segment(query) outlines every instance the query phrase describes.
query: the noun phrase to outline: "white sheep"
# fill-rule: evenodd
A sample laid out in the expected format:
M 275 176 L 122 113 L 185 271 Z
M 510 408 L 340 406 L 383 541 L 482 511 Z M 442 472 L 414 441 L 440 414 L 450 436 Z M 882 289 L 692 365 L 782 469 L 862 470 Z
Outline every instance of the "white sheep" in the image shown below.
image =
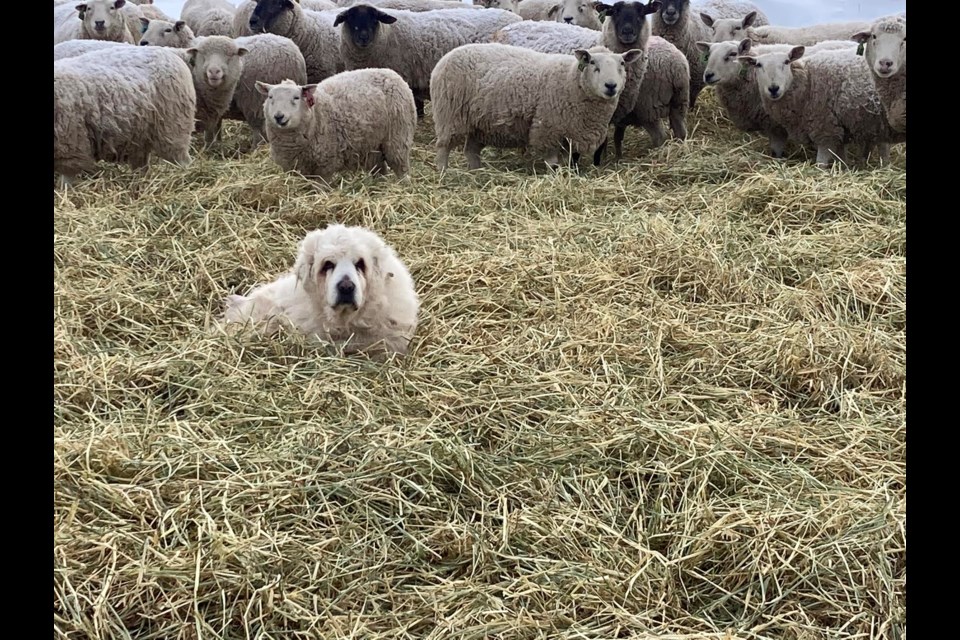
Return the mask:
M 871 22 L 861 21 L 847 21 L 849 22 L 826 23 L 800 27 L 788 27 L 769 25 L 748 27 L 746 34 L 755 44 L 776 44 L 811 45 L 828 40 L 839 40 L 852 39 L 853 34 L 870 29 Z
M 197 37 L 184 52 L 184 56 L 191 68 L 197 99 L 196 105 L 197 109 L 196 118 L 204 130 L 205 145 L 209 146 L 220 137 L 221 121 L 231 105 L 236 87 L 240 79 L 244 64 L 241 58 L 247 54 L 247 49 L 241 46 L 232 38 L 223 36 Z
M 756 12 L 753 24 L 768 24 L 767 19 L 755 4 L 742 0 L 711 0 L 692 6 L 690 0 L 662 0 L 659 11 L 653 16 L 653 34 L 664 38 L 676 46 L 687 59 L 690 71 L 690 107 L 695 106 L 696 100 L 703 87 L 703 75 L 705 63 L 696 42 L 701 41 L 709 41 L 713 39 L 712 29 L 704 22 L 701 13 L 707 14 L 711 20 L 734 18 L 742 18 L 752 12 Z
M 316 176 L 328 182 L 336 172 L 351 169 L 366 169 L 374 160 L 381 171 L 385 162 L 400 178 L 408 172 L 417 118 L 412 92 L 406 82 L 394 71 L 387 69 L 363 69 L 340 73 L 320 83 L 301 86 L 287 80 L 275 86 L 257 82 L 257 89 L 267 97 L 264 107 L 267 137 L 274 161 L 284 170 L 295 170 L 307 176 Z
M 54 61 L 54 169 L 67 184 L 83 171 L 94 171 L 98 161 L 124 162 L 136 168 L 146 166 L 151 153 L 182 166 L 190 165 L 189 149 L 196 105 L 196 95 L 189 67 L 176 52 L 158 48 L 121 46 Z
M 262 334 L 274 335 L 283 327 L 330 344 L 346 354 L 364 353 L 378 360 L 389 354 L 406 354 L 418 324 L 419 301 L 411 275 L 394 250 L 370 229 L 333 224 L 322 230 L 310 231 L 301 243 L 293 269 L 273 282 L 257 287 L 245 296 L 231 295 L 226 300 L 222 328 L 250 326 Z
M 76 5 L 54 5 L 54 45 L 72 39 L 86 39 L 122 42 L 133 44 L 137 41 L 133 35 L 139 31 L 130 32 L 124 11 L 125 0 L 88 0 Z
M 599 3 L 595 0 L 523 0 L 518 3 L 514 12 L 521 16 L 524 20 L 541 21 L 552 21 L 574 25 L 597 31 L 601 29 L 601 19 L 596 7 Z
M 877 91 L 889 123 L 894 131 L 906 135 L 906 18 L 899 16 L 888 16 L 875 20 L 870 29 L 854 34 L 853 39 L 861 45 Z
M 181 20 L 174 22 L 159 20 L 148 20 L 144 17 L 142 32 L 139 44 L 143 46 L 152 46 L 186 48 L 194 41 L 195 35 L 185 21 Z
M 362 4 L 340 11 L 333 26 L 341 25 L 340 46 L 341 56 L 346 69 L 356 69 L 378 67 L 393 69 L 408 82 L 416 99 L 418 115 L 423 116 L 423 104 L 430 96 L 430 75 L 440 58 L 454 48 L 470 43 L 487 42 L 497 30 L 511 23 L 519 23 L 522 18 L 511 12 L 495 9 L 468 8 L 463 10 L 413 12 L 396 10 L 384 11 L 372 6 Z
M 704 73 L 704 85 L 714 87 L 717 100 L 735 127 L 746 132 L 760 132 L 768 138 L 772 155 L 778 158 L 783 156 L 787 141 L 787 131 L 773 120 L 764 108 L 755 77 L 755 67 L 742 63 L 738 58 L 749 54 L 758 55 L 773 52 L 788 53 L 792 45 L 753 45 L 750 39 L 746 38 L 739 42 L 729 41 L 714 43 L 698 42 L 698 46 L 708 58 Z M 855 44 L 849 41 L 828 41 L 806 49 L 809 55 L 817 51 L 842 48 L 853 49 Z
M 235 6 L 225 0 L 186 0 L 182 7 L 180 16 L 190 27 L 197 36 L 233 36 Z
M 538 21 L 555 21 L 555 12 L 559 10 L 560 0 L 519 0 L 515 13 L 525 20 Z
M 817 147 L 817 165 L 829 168 L 835 157 L 844 160 L 844 146 L 851 142 L 863 144 L 866 150 L 879 143 L 881 158 L 885 161 L 889 159 L 889 143 L 901 141 L 888 125 L 864 57 L 851 50 L 822 51 L 805 58 L 804 46 L 794 46 L 788 53 L 778 52 L 741 56 L 740 60 L 754 67 L 757 84 L 764 107 L 775 123 L 783 127 L 790 138 L 801 144 L 811 144 Z
M 333 26 L 338 14 L 336 10 L 316 12 L 303 9 L 297 0 L 256 0 L 257 4 L 249 19 L 249 25 L 252 33 L 271 33 L 289 38 L 296 44 L 302 53 L 306 64 L 308 83 L 318 83 L 345 69 L 340 50 L 340 29 Z
M 412 12 L 419 12 L 454 9 L 480 9 L 484 7 L 464 3 L 457 0 L 351 0 L 347 5 L 338 5 L 338 8 L 349 8 L 349 7 L 364 4 L 382 9 L 411 11 Z
M 751 11 L 742 17 L 728 18 L 714 18 L 706 13 L 701 13 L 700 17 L 704 24 L 712 30 L 713 35 L 711 42 L 738 41 L 747 33 L 747 29 L 758 24 L 765 24 L 767 18 L 758 11 Z
M 99 40 L 69 40 L 58 44 L 53 47 L 53 58 L 54 62 L 67 58 L 77 57 L 95 51 L 99 51 L 108 49 L 121 48 L 125 50 L 129 50 L 135 46 L 133 44 Z
M 501 148 L 526 147 L 544 158 L 549 166 L 558 166 L 560 146 L 568 144 L 575 162 L 580 154 L 592 154 L 603 141 L 626 79 L 626 65 L 643 53 L 638 49 L 619 54 L 605 50 L 590 52 L 579 48 L 573 54 L 547 54 L 496 43 L 462 45 L 443 56 L 434 69 L 431 79 L 431 88 L 437 144 L 437 168 L 442 171 L 447 167 L 450 149 L 465 142 L 465 152 L 470 170 L 480 168 L 480 151 L 485 145 Z

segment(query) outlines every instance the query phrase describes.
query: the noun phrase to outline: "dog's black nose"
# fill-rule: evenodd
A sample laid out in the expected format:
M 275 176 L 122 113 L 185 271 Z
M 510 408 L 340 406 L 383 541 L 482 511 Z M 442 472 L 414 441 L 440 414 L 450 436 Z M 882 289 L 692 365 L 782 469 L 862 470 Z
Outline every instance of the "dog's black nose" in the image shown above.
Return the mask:
M 355 286 L 353 282 L 349 280 L 345 279 L 340 281 L 337 285 L 337 289 L 339 293 L 352 294 L 355 290 Z

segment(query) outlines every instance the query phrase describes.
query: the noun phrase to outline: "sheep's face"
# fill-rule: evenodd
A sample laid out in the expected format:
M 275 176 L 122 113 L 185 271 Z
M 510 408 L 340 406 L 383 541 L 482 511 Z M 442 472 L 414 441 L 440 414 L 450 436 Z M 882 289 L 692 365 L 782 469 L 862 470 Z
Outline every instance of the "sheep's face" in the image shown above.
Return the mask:
M 186 50 L 195 78 L 211 87 L 216 88 L 220 86 L 229 79 L 235 83 L 239 78 L 242 71 L 242 56 L 246 54 L 247 50 L 238 46 L 232 38 L 221 36 L 198 37 L 194 42 L 195 46 Z
M 265 33 L 270 32 L 282 35 L 286 33 L 292 20 L 295 9 L 295 4 L 293 0 L 255 0 L 257 5 L 249 18 L 249 27 L 253 33 Z
M 473 5 L 488 8 L 495 8 L 510 11 L 516 13 L 518 8 L 519 0 L 473 0 Z
M 708 57 L 703 76 L 704 84 L 711 85 L 734 81 L 740 74 L 744 65 L 738 60 L 738 56 L 743 56 L 749 53 L 751 46 L 751 42 L 748 38 L 738 43 L 731 41 L 714 43 L 698 42 L 696 43 L 701 52 L 705 53 Z
M 559 4 L 549 9 L 548 16 L 559 22 L 589 28 L 598 28 L 600 22 L 595 0 L 562 0 Z
M 574 52 L 577 59 L 580 73 L 580 85 L 587 94 L 606 100 L 616 100 L 622 91 L 626 80 L 626 64 L 631 63 L 642 54 L 642 50 L 631 50 L 622 54 L 616 54 L 608 52 L 597 52 L 591 53 L 580 48 Z
M 645 5 L 641 2 L 629 2 L 621 1 L 610 5 L 598 2 L 594 5 L 597 11 L 606 15 L 608 20 L 612 20 L 615 33 L 619 43 L 626 47 L 637 45 L 644 49 L 650 33 L 650 27 L 645 16 L 658 10 L 662 4 L 659 0 L 655 0 Z
M 662 21 L 667 25 L 673 25 L 678 23 L 685 17 L 690 5 L 690 0 L 662 0 L 661 4 L 660 15 Z
M 864 45 L 864 55 L 869 67 L 875 75 L 881 78 L 887 78 L 896 75 L 906 64 L 906 23 L 905 19 L 883 21 L 875 23 L 870 31 L 858 33 L 853 36 L 853 40 Z
M 766 100 L 775 101 L 779 100 L 789 91 L 794 77 L 792 64 L 801 58 L 805 50 L 804 46 L 798 46 L 785 53 L 781 52 L 768 53 L 758 56 L 743 56 L 738 59 L 754 67 L 756 79 L 761 96 Z
M 87 2 L 79 4 L 75 7 L 79 14 L 79 18 L 83 23 L 88 34 L 94 39 L 109 39 L 122 29 L 126 28 L 125 20 L 120 10 L 125 4 L 125 0 L 88 0 Z
M 359 5 L 341 12 L 334 21 L 334 27 L 343 24 L 341 38 L 348 39 L 355 47 L 364 48 L 374 43 L 381 24 L 391 24 L 396 22 L 396 18 L 374 7 L 366 5 Z
M 303 240 L 294 269 L 299 283 L 312 299 L 338 313 L 347 315 L 361 311 L 366 303 L 376 291 L 382 279 L 380 268 L 385 248 L 382 241 L 370 231 L 334 225 L 325 229 L 311 232 Z
M 713 29 L 713 42 L 721 42 L 734 40 L 739 41 L 746 35 L 748 27 L 752 26 L 756 20 L 757 12 L 753 10 L 741 19 L 733 18 L 718 19 L 714 20 L 708 14 L 702 13 L 700 15 L 702 21 Z
M 192 42 L 193 38 L 185 22 L 181 20 L 174 23 L 161 20 L 154 20 L 140 19 L 144 27 L 139 45 L 144 46 L 183 47 Z
M 260 93 L 267 96 L 264 105 L 264 114 L 267 126 L 280 130 L 293 130 L 300 127 L 308 110 L 314 106 L 314 94 L 317 84 L 300 86 L 292 81 L 286 80 L 279 85 L 271 85 L 258 81 L 255 86 Z

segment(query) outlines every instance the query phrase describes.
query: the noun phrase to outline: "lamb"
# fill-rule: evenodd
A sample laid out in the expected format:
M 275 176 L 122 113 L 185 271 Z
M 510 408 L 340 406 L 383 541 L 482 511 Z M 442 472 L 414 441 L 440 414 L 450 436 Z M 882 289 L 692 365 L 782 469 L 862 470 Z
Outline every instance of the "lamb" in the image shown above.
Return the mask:
M 473 5 L 485 8 L 490 8 L 506 10 L 514 13 L 518 13 L 518 8 L 519 0 L 473 0 Z
M 367 167 L 375 160 L 377 169 L 382 171 L 385 162 L 399 178 L 407 174 L 417 120 L 412 91 L 400 75 L 390 69 L 363 69 L 340 73 L 320 83 L 301 86 L 288 80 L 274 86 L 257 81 L 256 88 L 267 97 L 264 107 L 267 135 L 273 160 L 284 170 L 296 170 L 306 176 L 317 176 L 328 182 L 338 171 Z
M 747 31 L 748 28 L 757 24 L 757 20 L 765 21 L 766 17 L 761 14 L 757 11 L 751 11 L 742 17 L 728 18 L 714 18 L 706 13 L 701 13 L 700 17 L 703 23 L 712 29 L 713 36 L 711 42 L 739 41 Z
M 871 29 L 871 23 L 863 21 L 851 21 L 845 22 L 820 24 L 802 27 L 787 27 L 767 25 L 749 27 L 746 34 L 755 44 L 788 44 L 808 46 L 827 40 L 837 40 L 852 39 L 853 34 Z
M 476 9 L 419 12 L 399 11 L 386 12 L 368 5 L 361 4 L 342 11 L 334 22 L 334 26 L 341 25 L 340 52 L 346 69 L 379 67 L 394 69 L 409 83 L 415 97 L 418 115 L 422 118 L 424 101 L 430 97 L 430 76 L 439 59 L 451 50 L 464 44 L 486 42 L 499 29 L 509 24 L 521 22 L 521 17 L 511 12 L 495 9 Z
M 227 298 L 222 327 L 252 325 L 261 333 L 272 336 L 283 326 L 310 337 L 318 338 L 346 354 L 364 353 L 380 361 L 390 354 L 406 355 L 418 323 L 419 300 L 409 271 L 391 247 L 370 229 L 333 224 L 324 229 L 311 231 L 301 243 L 292 271 L 272 282 L 257 287 L 246 296 L 232 295 Z
M 437 141 L 437 168 L 442 171 L 447 167 L 451 147 L 466 142 L 465 152 L 470 170 L 480 168 L 480 152 L 484 146 L 509 147 L 528 147 L 553 167 L 559 164 L 559 148 L 568 143 L 575 163 L 580 154 L 593 153 L 604 139 L 626 79 L 626 65 L 643 54 L 638 48 L 621 54 L 603 50 L 592 53 L 580 48 L 572 56 L 564 54 L 546 54 L 496 43 L 462 45 L 443 56 L 432 73 L 433 112 Z
M 232 36 L 235 6 L 225 0 L 186 0 L 181 10 L 181 19 L 187 23 L 197 36 Z
M 123 9 L 126 0 L 88 0 L 78 5 L 54 5 L 54 45 L 72 39 L 86 39 L 122 42 L 133 44 L 137 41 L 128 28 Z
M 659 119 L 669 116 L 674 134 L 679 140 L 686 137 L 685 121 L 689 92 L 689 68 L 684 57 L 678 50 L 663 39 L 650 37 L 650 26 L 645 16 L 660 7 L 658 0 L 648 3 L 620 1 L 611 6 L 598 3 L 598 10 L 607 16 L 601 33 L 571 25 L 526 21 L 503 28 L 494 37 L 494 41 L 535 50 L 545 53 L 571 53 L 577 48 L 588 49 L 599 44 L 617 53 L 635 47 L 646 51 L 646 55 L 636 60 L 628 69 L 628 79 L 613 117 L 615 128 L 615 142 L 622 141 L 627 124 L 644 127 L 650 134 L 656 146 L 662 144 L 666 137 Z M 595 156 L 595 164 L 599 163 L 605 148 L 603 143 Z M 623 152 L 619 142 L 616 146 L 618 160 Z M 656 73 L 646 73 L 651 68 L 656 69 Z
M 775 123 L 783 127 L 790 138 L 801 144 L 814 144 L 817 149 L 817 166 L 827 168 L 833 163 L 834 157 L 844 160 L 844 146 L 850 142 L 860 142 L 868 150 L 876 144 L 880 145 L 881 160 L 889 160 L 889 143 L 904 141 L 889 127 L 864 58 L 849 50 L 822 51 L 805 58 L 804 46 L 794 46 L 787 53 L 779 52 L 766 53 L 758 56 L 744 55 L 737 59 L 754 67 L 757 84 L 764 108 Z
M 333 11 L 315 12 L 302 9 L 298 0 L 256 0 L 257 5 L 250 17 L 249 26 L 253 33 L 271 33 L 289 38 L 298 46 L 305 60 L 308 82 L 318 83 L 345 69 L 340 51 L 340 30 L 333 25 L 338 13 Z
M 94 171 L 99 160 L 124 162 L 135 168 L 146 166 L 152 153 L 183 166 L 191 164 L 189 150 L 196 106 L 196 95 L 189 67 L 177 53 L 159 48 L 117 46 L 54 62 L 54 169 L 65 183 L 71 183 L 81 171 Z
M 906 18 L 898 16 L 881 17 L 874 21 L 870 29 L 854 34 L 853 38 L 863 49 L 864 56 L 870 69 L 873 81 L 889 124 L 894 131 L 906 135 Z
M 594 0 L 522 0 L 517 4 L 515 12 L 525 20 L 540 21 L 554 21 L 578 26 L 597 31 L 601 30 L 601 21 L 596 7 L 599 3 Z
M 653 18 L 653 34 L 664 38 L 676 46 L 687 59 L 690 70 L 690 108 L 694 107 L 698 96 L 704 85 L 703 78 L 705 62 L 696 43 L 700 41 L 710 41 L 713 35 L 711 30 L 701 17 L 699 13 L 707 13 L 711 20 L 734 18 L 743 18 L 751 12 L 756 12 L 753 24 L 768 24 L 767 19 L 754 3 L 741 0 L 709 0 L 692 8 L 689 0 L 663 0 L 660 9 Z
M 232 38 L 221 36 L 209 36 L 196 38 L 189 49 L 185 49 L 184 56 L 191 68 L 196 94 L 196 118 L 202 126 L 204 131 L 205 144 L 209 146 L 220 137 L 221 120 L 229 108 L 233 99 L 236 86 L 240 79 L 243 67 L 242 57 L 246 55 L 247 49 L 237 44 Z
M 142 34 L 139 44 L 143 46 L 152 46 L 186 48 L 194 41 L 195 35 L 185 21 L 181 20 L 174 22 L 159 20 L 149 20 L 144 18 Z
M 739 42 L 729 41 L 716 43 L 698 42 L 698 46 L 708 58 L 704 73 L 705 85 L 715 87 L 716 97 L 727 116 L 738 129 L 748 132 L 759 132 L 768 137 L 772 157 L 783 157 L 787 141 L 787 132 L 771 118 L 764 108 L 757 86 L 754 67 L 741 63 L 737 57 L 750 54 L 757 55 L 773 52 L 787 53 L 792 47 L 788 45 L 754 45 L 747 37 Z M 843 48 L 851 49 L 855 47 L 854 42 L 842 41 L 828 41 L 807 49 L 808 55 L 820 50 Z

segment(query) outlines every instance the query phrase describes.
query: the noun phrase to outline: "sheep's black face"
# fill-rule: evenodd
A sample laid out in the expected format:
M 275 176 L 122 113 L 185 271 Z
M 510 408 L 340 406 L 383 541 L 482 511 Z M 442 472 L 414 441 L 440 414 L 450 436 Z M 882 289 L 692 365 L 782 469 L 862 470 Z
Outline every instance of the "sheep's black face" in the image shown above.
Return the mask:
M 645 5 L 641 2 L 626 2 L 620 1 L 611 6 L 607 5 L 601 5 L 601 9 L 613 23 L 615 32 L 618 40 L 622 45 L 628 46 L 636 44 L 646 24 L 646 15 L 655 11 L 660 5 L 659 1 Z
M 266 33 L 279 16 L 281 16 L 284 12 L 293 10 L 293 2 L 290 0 L 256 0 L 257 5 L 250 17 L 249 24 L 250 29 L 255 33 Z
M 338 14 L 333 26 L 344 24 L 342 38 L 349 37 L 351 42 L 358 48 L 365 48 L 374 42 L 381 23 L 390 24 L 396 22 L 396 18 L 369 5 L 358 5 Z
M 661 11 L 661 18 L 666 25 L 675 25 L 684 15 L 690 5 L 690 0 L 662 0 Z

